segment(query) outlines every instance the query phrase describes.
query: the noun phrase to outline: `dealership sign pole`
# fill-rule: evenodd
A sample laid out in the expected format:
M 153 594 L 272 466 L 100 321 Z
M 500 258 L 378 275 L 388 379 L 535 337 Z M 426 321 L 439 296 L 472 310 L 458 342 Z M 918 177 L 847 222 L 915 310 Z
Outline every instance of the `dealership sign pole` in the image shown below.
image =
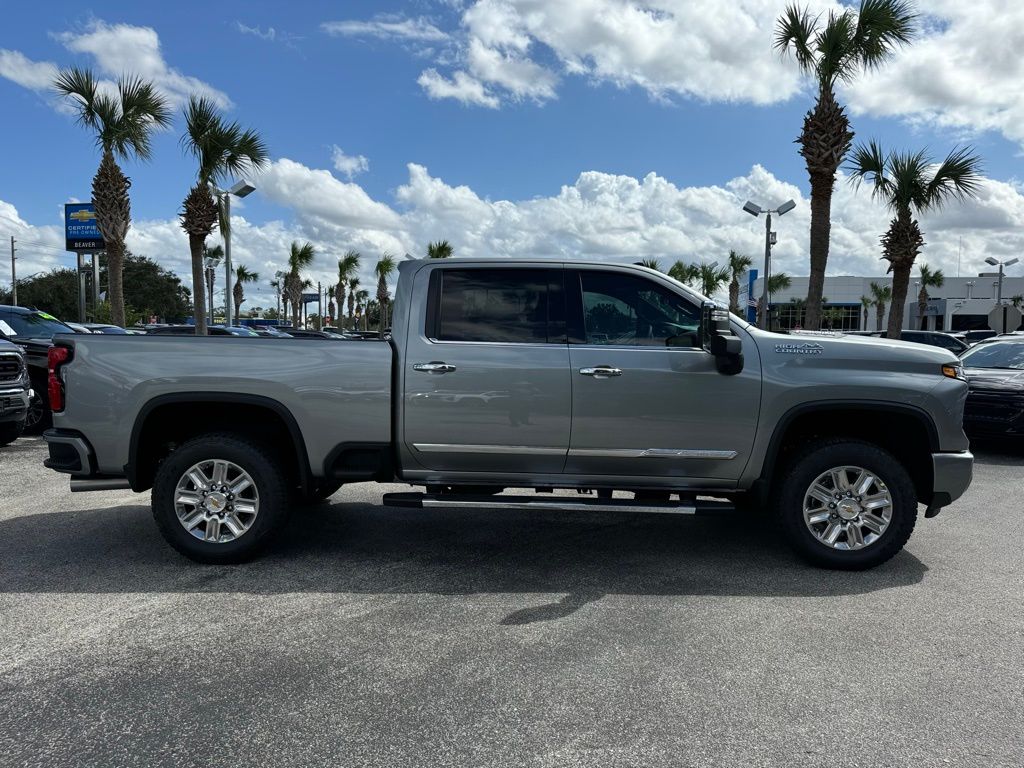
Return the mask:
M 90 203 L 65 203 L 65 242 L 66 250 L 76 252 L 79 289 L 79 321 L 84 323 L 85 317 L 86 294 L 85 283 L 86 271 L 83 260 L 83 254 L 91 254 L 91 268 L 93 284 L 93 293 L 94 311 L 99 305 L 99 252 L 105 250 L 105 242 L 98 228 L 94 206 Z

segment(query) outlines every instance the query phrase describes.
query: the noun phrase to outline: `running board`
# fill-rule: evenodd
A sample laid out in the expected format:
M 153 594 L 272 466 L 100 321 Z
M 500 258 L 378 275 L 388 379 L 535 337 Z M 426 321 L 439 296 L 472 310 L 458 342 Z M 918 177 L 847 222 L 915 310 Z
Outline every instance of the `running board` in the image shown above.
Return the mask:
M 654 502 L 630 499 L 611 499 L 547 496 L 540 498 L 534 496 L 446 494 L 442 495 L 410 492 L 383 494 L 383 504 L 387 506 L 417 508 L 499 509 L 556 511 L 623 512 L 659 514 L 679 514 L 692 515 L 734 511 L 733 505 L 727 502 L 698 500 L 694 502 Z

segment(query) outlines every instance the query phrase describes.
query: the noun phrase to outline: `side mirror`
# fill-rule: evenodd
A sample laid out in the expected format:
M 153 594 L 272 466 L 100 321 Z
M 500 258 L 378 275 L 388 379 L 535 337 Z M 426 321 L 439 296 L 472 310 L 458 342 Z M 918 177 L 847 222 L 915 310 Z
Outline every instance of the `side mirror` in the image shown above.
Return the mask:
M 732 333 L 728 312 L 711 302 L 705 302 L 702 308 L 702 324 L 703 346 L 706 351 L 715 357 L 718 371 L 725 375 L 735 375 L 742 371 L 744 363 L 741 339 Z

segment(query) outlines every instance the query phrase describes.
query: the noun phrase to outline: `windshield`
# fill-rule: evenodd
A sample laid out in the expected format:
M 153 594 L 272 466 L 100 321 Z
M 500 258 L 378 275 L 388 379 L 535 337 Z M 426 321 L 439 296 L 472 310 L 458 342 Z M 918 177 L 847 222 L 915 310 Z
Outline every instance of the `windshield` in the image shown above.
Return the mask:
M 966 366 L 976 368 L 995 368 L 1024 370 L 1024 341 L 1020 342 L 1001 342 L 978 345 L 963 355 L 962 360 Z
M 23 313 L 11 312 L 0 316 L 0 329 L 4 335 L 31 338 L 52 338 L 54 334 L 73 333 L 72 329 L 52 316 L 42 312 Z

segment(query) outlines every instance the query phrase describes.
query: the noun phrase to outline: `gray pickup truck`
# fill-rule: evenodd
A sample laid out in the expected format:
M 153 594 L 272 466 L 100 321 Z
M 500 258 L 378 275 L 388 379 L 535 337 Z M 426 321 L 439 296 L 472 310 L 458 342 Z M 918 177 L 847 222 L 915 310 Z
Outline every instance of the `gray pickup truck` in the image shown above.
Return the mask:
M 758 330 L 673 279 L 642 267 L 561 262 L 450 259 L 402 262 L 393 310 L 393 335 L 386 341 L 289 340 L 216 337 L 57 336 L 50 360 L 54 428 L 46 433 L 50 469 L 71 474 L 71 490 L 151 489 L 154 518 L 170 545 L 197 561 L 224 563 L 248 559 L 270 540 L 294 504 L 326 498 L 346 482 L 403 482 L 425 491 L 385 494 L 385 504 L 412 506 L 612 510 L 685 514 L 736 506 L 738 514 L 768 514 L 798 553 L 820 566 L 860 570 L 886 561 L 905 546 L 922 503 L 929 518 L 962 495 L 971 480 L 973 459 L 961 425 L 967 387 L 958 359 L 946 350 L 875 338 L 779 335 Z
M 24 430 L 32 391 L 25 357 L 20 347 L 0 338 L 0 446 L 7 445 L 19 437 Z

